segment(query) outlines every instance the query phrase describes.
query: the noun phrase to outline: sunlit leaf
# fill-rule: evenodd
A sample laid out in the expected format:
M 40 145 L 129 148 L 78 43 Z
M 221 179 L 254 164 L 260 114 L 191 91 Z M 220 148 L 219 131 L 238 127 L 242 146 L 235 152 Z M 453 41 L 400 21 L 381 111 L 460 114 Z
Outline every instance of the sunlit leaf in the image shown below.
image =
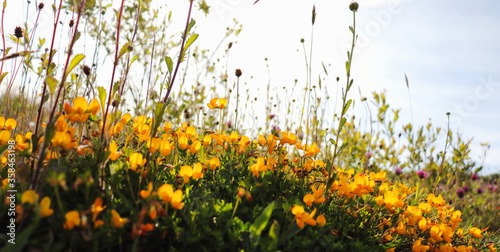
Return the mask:
M 47 85 L 49 88 L 50 94 L 54 94 L 55 91 L 58 83 L 57 79 L 56 79 L 52 76 L 47 76 L 45 80 Z
M 66 70 L 65 75 L 68 75 L 85 57 L 85 55 L 83 54 L 78 54 L 74 56 Z

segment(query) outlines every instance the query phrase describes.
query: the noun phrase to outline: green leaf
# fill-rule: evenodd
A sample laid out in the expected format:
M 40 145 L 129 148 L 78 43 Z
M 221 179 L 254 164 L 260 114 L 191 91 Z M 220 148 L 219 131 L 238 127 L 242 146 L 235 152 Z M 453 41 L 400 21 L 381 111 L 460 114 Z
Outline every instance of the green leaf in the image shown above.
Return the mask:
M 269 246 L 269 251 L 276 251 L 276 247 L 278 243 L 280 231 L 280 227 L 278 221 L 274 220 L 273 219 L 273 223 L 271 225 L 269 232 L 269 236 L 271 239 L 271 243 Z
M 117 60 L 121 58 L 124 54 L 129 52 L 133 50 L 133 48 L 130 42 L 128 42 L 124 44 L 121 48 L 119 52 L 119 54 L 117 58 Z
M 130 61 L 130 64 L 128 65 L 132 65 L 139 57 L 138 56 L 134 56 Z
M 346 70 L 349 74 L 350 70 L 350 65 L 348 61 L 347 60 L 345 64 L 346 66 Z
M 82 61 L 85 57 L 86 56 L 82 54 L 78 54 L 74 56 L 69 65 L 65 73 L 65 75 L 67 75 Z
M 190 46 L 195 42 L 199 35 L 198 34 L 194 34 L 188 38 L 182 51 L 181 56 L 180 54 L 181 61 L 184 61 L 186 54 L 187 51 Z
M 51 141 L 52 139 L 55 135 L 56 128 L 55 127 L 55 121 L 58 119 L 55 117 L 54 116 L 53 120 L 48 123 L 47 123 L 45 131 L 44 144 L 46 146 L 50 146 Z
M 1 84 L 3 80 L 8 73 L 9 72 L 3 72 L 0 76 L 0 84 Z
M 157 131 L 159 127 L 162 122 L 163 117 L 165 110 L 166 105 L 162 102 L 157 102 L 155 106 L 155 108 L 154 112 L 155 116 L 154 120 L 153 129 L 151 132 L 152 136 L 156 135 Z
M 330 138 L 329 141 L 332 143 L 330 144 L 336 145 L 336 141 L 334 139 Z
M 31 139 L 32 148 L 32 152 L 35 153 L 38 149 L 39 138 L 36 134 L 32 134 Z
M 58 83 L 57 79 L 56 79 L 52 76 L 47 76 L 45 80 L 45 81 L 47 84 L 49 88 L 50 94 L 54 94 L 55 91 Z
M 190 36 L 188 40 L 187 40 L 184 49 L 185 47 L 185 50 L 190 47 L 192 43 L 194 43 L 199 36 L 198 34 L 194 34 Z
M 196 23 L 197 22 L 193 19 L 191 19 L 189 24 L 188 27 L 187 32 L 189 33 Z
M 173 62 L 171 58 L 167 56 L 166 58 L 165 56 L 165 62 L 166 62 L 169 73 L 172 74 L 173 66 Z
M 326 67 L 325 66 L 324 62 L 322 60 L 322 66 L 324 71 L 327 76 L 328 74 L 328 72 Z
M 338 151 L 339 154 L 346 146 L 347 148 L 348 143 L 346 142 L 342 144 Z
M 345 117 L 343 117 L 340 122 L 339 126 L 339 130 L 341 130 L 345 124 L 347 120 Z
M 249 227 L 251 243 L 254 248 L 258 245 L 260 238 L 261 233 L 265 227 L 266 227 L 273 210 L 275 202 L 274 201 L 270 203 L 256 219 L 253 224 Z
M 345 115 L 347 112 L 352 102 L 352 99 L 349 99 L 343 108 L 342 115 Z
M 102 110 L 103 114 L 104 114 L 104 109 L 105 105 L 104 107 L 106 97 L 106 93 L 107 93 L 105 88 L 101 86 L 99 86 L 97 87 L 98 93 L 98 95 Z

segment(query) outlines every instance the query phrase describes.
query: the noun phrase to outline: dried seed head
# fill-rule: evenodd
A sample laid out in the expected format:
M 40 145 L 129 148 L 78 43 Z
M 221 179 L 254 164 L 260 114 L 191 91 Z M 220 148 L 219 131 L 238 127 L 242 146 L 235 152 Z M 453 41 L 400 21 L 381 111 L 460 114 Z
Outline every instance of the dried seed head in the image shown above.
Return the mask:
M 235 72 L 236 77 L 240 77 L 242 75 L 242 71 L 240 69 L 236 69 Z
M 44 7 L 44 3 L 39 3 L 38 8 L 40 10 L 42 10 Z
M 360 5 L 356 2 L 351 2 L 349 6 L 349 8 L 351 11 L 356 12 L 358 10 L 359 6 Z
M 315 5 L 313 5 L 312 14 L 312 25 L 316 24 L 315 23 L 316 17 L 316 10 Z
M 86 76 L 89 76 L 91 73 L 91 69 L 88 65 L 84 65 L 83 67 L 83 71 Z
M 14 35 L 17 39 L 18 37 L 18 39 L 23 37 L 23 30 L 22 28 L 18 26 L 18 27 L 15 28 Z
M 72 28 L 73 27 L 75 22 L 74 19 L 71 19 L 69 23 L 69 27 Z
M 228 45 L 228 49 L 230 49 L 232 47 L 233 43 L 234 42 L 230 42 Z

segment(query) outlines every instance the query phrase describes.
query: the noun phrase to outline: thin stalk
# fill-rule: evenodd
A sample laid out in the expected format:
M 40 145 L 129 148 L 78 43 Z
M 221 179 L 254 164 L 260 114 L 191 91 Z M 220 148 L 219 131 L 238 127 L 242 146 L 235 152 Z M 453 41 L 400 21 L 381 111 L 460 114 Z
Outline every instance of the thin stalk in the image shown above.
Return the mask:
M 52 35 L 51 43 L 49 53 L 49 57 L 47 62 L 46 75 L 47 77 L 49 74 L 49 66 L 51 65 L 53 58 L 54 54 L 53 54 L 55 39 L 57 28 L 60 18 L 60 14 L 62 7 L 62 0 L 60 0 L 59 7 L 58 7 L 56 16 L 54 22 L 54 27 Z M 47 92 L 47 84 L 44 80 L 41 97 L 40 104 L 38 108 L 37 118 L 35 126 L 35 135 L 38 135 L 39 125 L 40 127 L 40 122 L 43 112 L 44 98 Z
M 179 69 L 179 67 L 183 59 L 181 58 L 183 49 L 184 51 L 184 46 L 186 41 L 189 25 L 191 18 L 192 9 L 194 0 L 190 0 L 190 3 L 188 12 L 188 16 L 186 20 L 186 23 L 182 39 L 179 55 L 176 66 L 168 87 L 167 92 L 163 100 L 163 102 L 165 105 L 169 97 Z
M 235 116 L 234 127 L 236 131 L 238 128 L 238 119 L 239 95 L 239 84 L 240 76 L 237 76 L 236 91 L 236 103 Z M 236 70 L 238 75 L 238 73 L 239 68 L 238 70 Z M 241 75 L 241 70 L 240 73 Z
M 6 55 L 6 49 L 5 32 L 4 27 L 5 27 L 4 23 L 5 11 L 7 3 L 7 0 L 4 0 L 3 3 L 2 13 L 1 18 L 1 26 L 0 24 L 2 44 L 3 53 L 2 57 L 3 59 Z M 4 73 L 3 72 L 4 61 L 2 60 L 0 64 L 0 74 Z
M 106 106 L 105 112 L 103 116 L 103 122 L 102 126 L 101 139 L 104 139 L 105 132 L 106 126 L 107 116 L 109 112 L 109 107 L 111 104 L 112 97 L 114 85 L 114 80 L 119 60 L 119 53 L 120 49 L 119 46 L 120 38 L 121 26 L 121 22 L 123 14 L 124 4 L 125 0 L 122 0 L 121 3 L 117 20 L 116 37 L 115 52 L 115 56 L 113 66 L 109 90 L 108 99 Z
M 75 25 L 74 32 L 69 44 L 67 56 L 60 84 L 59 85 L 55 101 L 49 116 L 47 129 L 44 134 L 44 141 L 40 150 L 37 163 L 35 168 L 35 172 L 33 178 L 30 185 L 30 189 L 36 190 L 36 186 L 39 175 L 45 159 L 45 154 L 48 146 L 46 146 L 48 142 L 47 139 L 49 136 L 51 130 L 49 128 L 51 124 L 53 124 L 55 113 L 59 100 L 62 91 L 64 87 L 65 82 L 68 75 L 67 70 L 70 63 L 70 59 L 72 54 L 74 45 L 76 41 L 80 20 L 83 8 L 84 8 L 85 0 L 82 1 L 78 9 L 77 19 Z M 39 114 L 37 120 L 37 128 L 40 117 L 41 112 L 41 108 L 43 104 L 43 97 L 44 93 L 42 93 L 42 98 L 41 103 L 39 109 Z M 53 40 L 51 45 L 51 50 L 54 42 L 57 25 L 57 22 L 54 25 Z M 60 11 L 62 7 L 62 0 L 61 0 L 59 5 L 57 21 L 59 17 Z M 44 90 L 45 92 L 48 84 L 44 83 Z M 52 49 L 49 58 L 49 62 L 51 61 L 52 53 Z M 47 75 L 49 74 L 47 69 Z
M 352 39 L 351 48 L 348 54 L 348 60 L 346 64 L 346 84 L 345 91 L 343 88 L 342 97 L 342 109 L 341 114 L 339 118 L 339 124 L 337 128 L 334 145 L 334 150 L 331 162 L 331 167 L 328 172 L 329 172 L 329 176 L 327 188 L 331 186 L 333 175 L 332 177 L 332 172 L 335 168 L 334 167 L 335 160 L 338 155 L 338 143 L 340 134 L 346 120 L 345 116 L 348 108 L 347 105 L 348 104 L 347 99 L 347 95 L 352 85 L 351 74 L 352 62 L 352 58 L 356 40 L 356 19 L 355 17 L 356 11 L 353 11 L 353 26 L 350 28 L 352 33 Z

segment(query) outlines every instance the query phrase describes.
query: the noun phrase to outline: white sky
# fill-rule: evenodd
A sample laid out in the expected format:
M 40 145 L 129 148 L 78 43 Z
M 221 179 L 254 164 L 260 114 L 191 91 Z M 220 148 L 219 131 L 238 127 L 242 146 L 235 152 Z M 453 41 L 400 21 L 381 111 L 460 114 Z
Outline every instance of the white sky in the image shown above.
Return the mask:
M 353 71 L 354 85 L 351 98 L 359 100 L 358 87 L 364 96 L 370 97 L 370 92 L 385 90 L 390 104 L 393 108 L 401 108 L 401 125 L 412 121 L 417 125 L 425 125 L 430 119 L 436 127 L 446 127 L 446 112 L 451 112 L 452 129 L 461 133 L 464 138 L 474 138 L 471 157 L 478 161 L 482 150 L 479 143 L 487 142 L 492 146 L 484 164 L 489 172 L 500 172 L 500 3 L 494 0 L 471 1 L 433 0 L 359 0 L 360 7 L 357 16 L 358 45 L 354 54 Z M 335 86 L 334 77 L 345 77 L 346 46 L 350 43 L 350 32 L 347 27 L 352 24 L 352 16 L 348 8 L 349 0 L 262 0 L 254 6 L 252 0 L 206 0 L 212 6 L 211 15 L 207 18 L 200 12 L 194 13 L 200 37 L 196 44 L 212 50 L 224 35 L 226 26 L 232 26 L 234 17 L 244 26 L 232 49 L 228 67 L 230 73 L 240 67 L 243 72 L 242 80 L 249 86 L 265 90 L 268 81 L 267 70 L 264 58 L 268 58 L 272 86 L 277 89 L 286 86 L 292 86 L 295 79 L 303 83 L 306 75 L 304 57 L 300 38 L 305 38 L 306 50 L 309 50 L 311 30 L 311 8 L 316 4 L 317 16 L 314 32 L 313 70 L 312 77 L 314 84 L 319 75 L 325 77 L 320 62 L 326 63 L 330 76 L 324 80 L 323 85 Z M 174 20 L 184 21 L 188 0 L 182 1 L 159 1 L 158 5 L 174 10 Z M 24 16 L 22 20 L 6 19 L 7 30 L 23 23 Z M 409 77 L 412 104 L 411 108 L 404 79 L 405 74 Z M 7 0 L 9 6 L 16 2 L 20 11 L 27 3 L 23 0 Z M 357 110 L 362 107 L 358 101 Z M 49 6 L 51 1 L 45 1 Z

